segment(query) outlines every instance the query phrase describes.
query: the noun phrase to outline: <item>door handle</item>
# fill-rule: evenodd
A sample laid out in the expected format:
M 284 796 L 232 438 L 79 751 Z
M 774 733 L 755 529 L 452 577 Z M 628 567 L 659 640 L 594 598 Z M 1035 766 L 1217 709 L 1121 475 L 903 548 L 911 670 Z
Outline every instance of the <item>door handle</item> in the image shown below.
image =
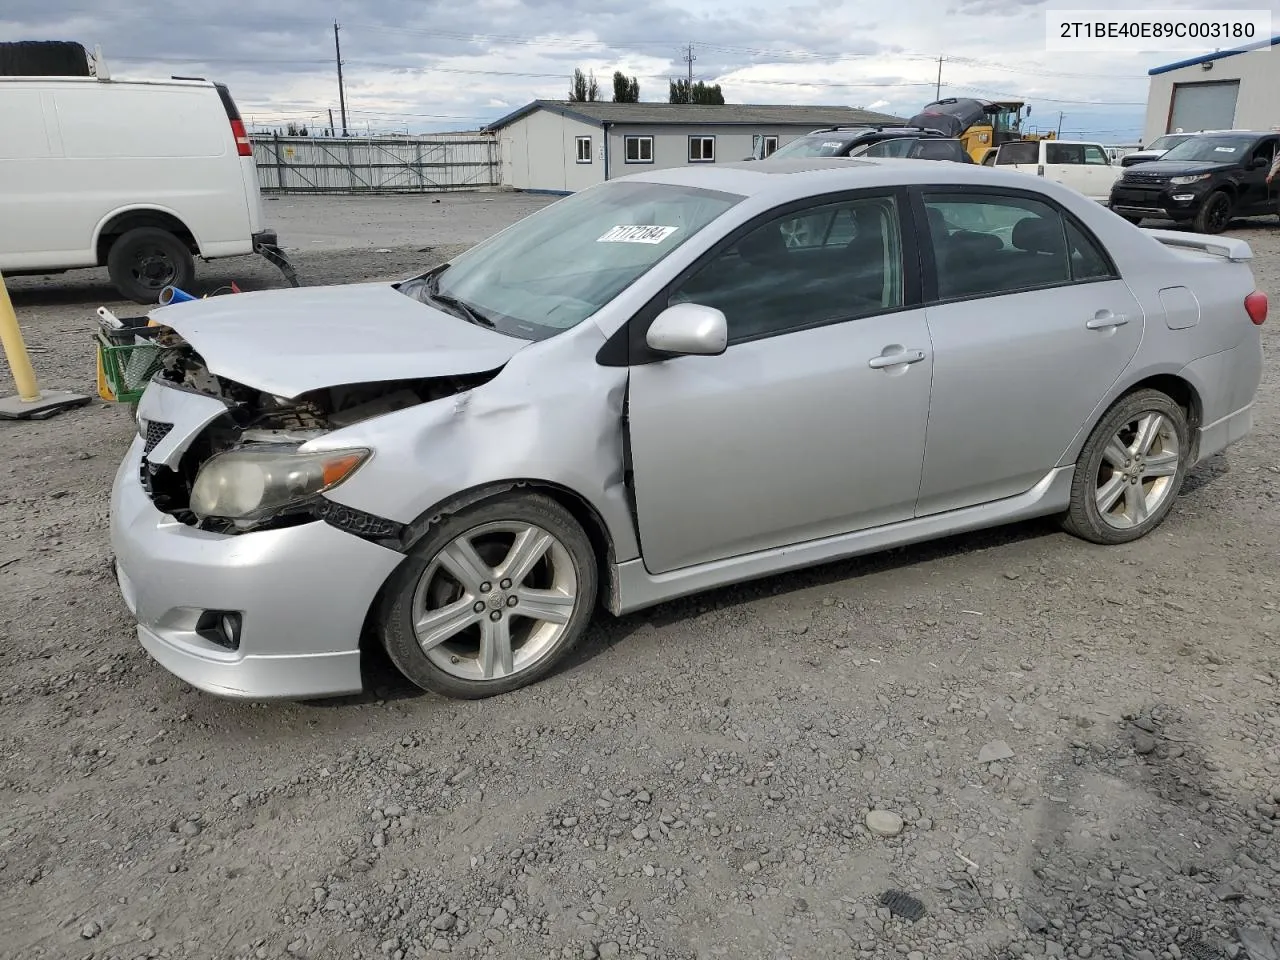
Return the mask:
M 907 350 L 892 354 L 884 354 L 873 357 L 868 362 L 868 366 L 874 369 L 881 369 L 906 364 L 910 364 L 922 361 L 925 357 L 924 351 L 916 349 L 917 350 Z
M 1115 314 L 1105 310 L 1099 312 L 1090 320 L 1086 324 L 1087 328 L 1093 330 L 1105 329 L 1122 326 L 1129 322 L 1129 318 L 1125 315 Z

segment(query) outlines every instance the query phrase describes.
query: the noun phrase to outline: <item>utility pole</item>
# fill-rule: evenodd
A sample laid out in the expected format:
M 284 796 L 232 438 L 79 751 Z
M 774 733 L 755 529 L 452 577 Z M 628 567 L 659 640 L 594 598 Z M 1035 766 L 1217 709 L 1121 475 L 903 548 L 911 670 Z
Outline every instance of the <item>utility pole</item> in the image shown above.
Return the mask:
M 334 124 L 332 108 L 328 108 L 329 126 L 329 135 L 331 138 L 334 134 Z
M 340 101 L 340 110 L 344 137 L 348 136 L 347 125 L 347 114 L 345 102 L 345 95 L 342 70 L 342 62 L 339 37 L 339 24 L 335 19 L 334 26 L 335 50 Z
M 1064 114 L 1060 111 L 1056 134 L 1056 138 L 1061 139 L 1062 127 L 1062 123 Z
M 940 91 L 942 75 L 942 67 L 944 59 L 941 55 L 938 59 L 938 68 L 936 85 L 935 90 L 935 101 L 940 99 Z
M 686 53 L 683 59 L 687 62 L 688 103 L 693 104 L 693 63 L 696 58 L 693 52 L 693 43 L 688 44 Z

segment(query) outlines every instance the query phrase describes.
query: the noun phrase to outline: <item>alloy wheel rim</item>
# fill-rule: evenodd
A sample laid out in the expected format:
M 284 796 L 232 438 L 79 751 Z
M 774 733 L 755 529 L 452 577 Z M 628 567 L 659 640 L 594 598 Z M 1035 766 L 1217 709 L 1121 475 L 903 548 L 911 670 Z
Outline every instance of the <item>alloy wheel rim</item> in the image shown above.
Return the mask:
M 1122 425 L 1104 448 L 1095 484 L 1095 503 L 1104 522 L 1117 529 L 1130 529 L 1143 523 L 1160 510 L 1172 494 L 1181 456 L 1177 433 L 1170 419 L 1161 412 L 1148 411 Z
M 412 623 L 416 640 L 432 664 L 455 678 L 480 682 L 500 680 L 531 669 L 557 647 L 577 604 L 578 578 L 569 550 L 552 534 L 537 525 L 516 521 L 498 521 L 477 526 L 450 541 L 431 561 L 416 586 L 411 607 Z
M 1219 196 L 1214 202 L 1210 212 L 1210 224 L 1215 227 L 1225 227 L 1229 221 L 1229 205 L 1225 197 Z

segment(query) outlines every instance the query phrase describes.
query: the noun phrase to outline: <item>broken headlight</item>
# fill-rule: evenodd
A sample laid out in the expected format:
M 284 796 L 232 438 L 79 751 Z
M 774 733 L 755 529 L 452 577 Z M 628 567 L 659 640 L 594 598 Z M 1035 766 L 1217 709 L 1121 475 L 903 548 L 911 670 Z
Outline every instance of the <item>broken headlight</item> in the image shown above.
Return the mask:
M 301 453 L 295 445 L 264 445 L 259 448 L 234 450 L 215 455 L 201 467 L 190 494 L 190 510 L 202 519 L 217 518 L 245 522 L 261 520 L 292 506 L 306 501 L 346 480 L 371 455 L 368 449 L 351 449 L 306 453 Z

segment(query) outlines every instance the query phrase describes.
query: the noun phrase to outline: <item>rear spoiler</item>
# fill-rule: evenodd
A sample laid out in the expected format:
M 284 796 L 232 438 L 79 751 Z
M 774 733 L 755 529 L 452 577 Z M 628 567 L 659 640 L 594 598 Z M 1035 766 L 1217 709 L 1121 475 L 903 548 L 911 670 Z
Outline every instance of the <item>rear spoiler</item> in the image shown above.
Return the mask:
M 1191 249 L 1222 257 L 1233 262 L 1246 262 L 1253 259 L 1253 253 L 1249 244 L 1241 239 L 1159 229 L 1143 229 L 1144 232 L 1167 246 Z

